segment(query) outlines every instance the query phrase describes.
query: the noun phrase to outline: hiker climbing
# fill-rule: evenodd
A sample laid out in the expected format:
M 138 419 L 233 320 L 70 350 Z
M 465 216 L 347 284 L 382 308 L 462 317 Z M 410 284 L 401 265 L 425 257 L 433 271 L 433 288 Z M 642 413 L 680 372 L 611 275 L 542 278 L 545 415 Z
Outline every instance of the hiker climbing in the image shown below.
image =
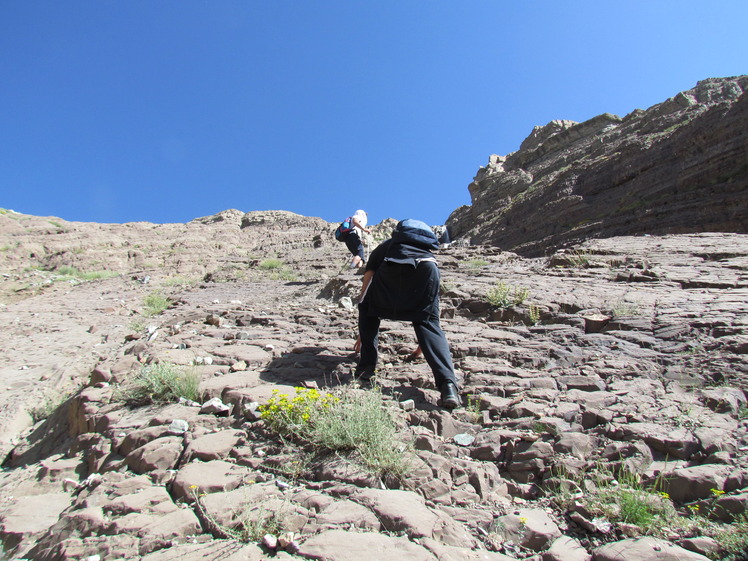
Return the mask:
M 438 249 L 439 245 L 435 234 L 426 224 L 418 220 L 408 219 L 399 222 L 390 239 L 383 242 L 373 251 L 367 264 L 359 304 L 359 337 L 356 344 L 356 350 L 360 350 L 360 359 L 354 375 L 361 381 L 369 381 L 375 374 L 378 355 L 378 336 L 381 319 L 399 320 L 412 322 L 419 346 L 433 374 L 436 387 L 440 390 L 442 407 L 453 409 L 461 405 L 454 369 L 448 343 L 439 321 L 439 299 L 440 273 L 432 251 Z
M 362 233 L 370 233 L 370 230 L 366 227 L 368 219 L 367 214 L 364 210 L 358 209 L 353 215 L 342 222 L 335 232 L 336 239 L 345 243 L 353 258 L 350 264 L 350 269 L 362 267 L 365 263 L 365 255 L 364 246 L 361 237 Z

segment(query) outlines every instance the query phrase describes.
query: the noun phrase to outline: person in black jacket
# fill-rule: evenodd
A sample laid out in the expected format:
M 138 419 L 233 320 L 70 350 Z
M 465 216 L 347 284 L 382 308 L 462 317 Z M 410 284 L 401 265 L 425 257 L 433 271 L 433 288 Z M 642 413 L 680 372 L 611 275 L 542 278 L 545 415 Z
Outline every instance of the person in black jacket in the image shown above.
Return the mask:
M 440 273 L 432 251 L 438 249 L 439 244 L 435 235 L 427 225 L 419 220 L 409 219 L 399 222 L 390 239 L 383 242 L 372 252 L 366 266 L 359 306 L 359 340 L 355 348 L 360 351 L 360 359 L 354 375 L 365 382 L 374 375 L 378 356 L 378 335 L 381 319 L 401 320 L 412 322 L 419 345 L 427 362 L 433 373 L 436 386 L 441 391 L 441 403 L 444 408 L 453 409 L 461 405 L 454 369 L 448 343 L 439 321 L 439 299 Z

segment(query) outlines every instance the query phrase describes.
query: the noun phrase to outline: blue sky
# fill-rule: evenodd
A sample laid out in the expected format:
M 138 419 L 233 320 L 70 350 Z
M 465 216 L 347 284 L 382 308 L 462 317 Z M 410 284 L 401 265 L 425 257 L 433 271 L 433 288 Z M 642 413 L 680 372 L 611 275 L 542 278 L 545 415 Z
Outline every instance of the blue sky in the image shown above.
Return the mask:
M 645 109 L 695 85 L 699 79 L 748 73 L 748 1 L 628 0 L 624 2 L 536 0 L 360 0 L 237 1 L 233 0 L 3 0 L 0 4 L 0 207 L 24 213 L 86 222 L 184 222 L 234 207 L 242 211 L 279 209 L 338 222 L 360 207 L 368 211 L 370 222 L 411 217 L 441 225 L 455 208 L 470 202 L 467 186 L 490 155 L 514 152 L 533 127 L 557 119 L 585 120 L 606 111 L 623 116 L 636 108 Z

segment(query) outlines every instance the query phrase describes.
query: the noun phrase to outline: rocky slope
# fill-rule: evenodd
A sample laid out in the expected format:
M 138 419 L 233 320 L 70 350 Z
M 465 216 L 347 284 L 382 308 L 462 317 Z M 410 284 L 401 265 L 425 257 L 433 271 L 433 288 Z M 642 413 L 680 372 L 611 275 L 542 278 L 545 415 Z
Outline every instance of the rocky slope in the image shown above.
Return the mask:
M 494 245 L 527 256 L 545 255 L 558 248 L 590 238 L 626 235 L 748 231 L 748 76 L 702 80 L 696 86 L 646 110 L 636 110 L 622 118 L 608 113 L 581 123 L 559 120 L 535 129 L 517 151 L 506 156 L 491 155 L 488 166 L 481 168 L 469 188 L 473 204 L 457 209 L 447 221 L 453 238 L 466 237 L 474 243 Z
M 438 407 L 429 369 L 422 360 L 405 360 L 416 345 L 409 325 L 384 322 L 378 389 L 360 388 L 351 381 L 356 313 L 350 302 L 360 288 L 360 276 L 345 268 L 345 248 L 332 239 L 333 224 L 292 214 L 226 212 L 182 225 L 73 223 L 6 212 L 0 216 L 2 255 L 1 366 L 0 427 L 5 468 L 0 475 L 0 533 L 8 558 L 48 560 L 87 559 L 365 559 L 484 560 L 529 559 L 546 561 L 725 558 L 732 539 L 748 529 L 740 519 L 748 503 L 748 237 L 738 234 L 634 236 L 592 240 L 544 258 L 526 258 L 490 246 L 457 245 L 441 250 L 443 325 L 451 345 L 467 406 L 450 414 Z M 377 395 L 394 420 L 408 469 L 399 477 L 375 474 L 346 453 L 324 454 L 295 439 L 278 437 L 257 414 L 257 406 L 300 385 L 345 398 Z M 148 364 L 177 365 L 200 375 L 199 401 L 125 406 L 121 392 Z M 155 293 L 168 297 L 172 305 L 159 314 L 147 315 L 146 299 Z M 627 510 L 632 503 L 654 518 L 636 517 Z M 386 237 L 391 221 L 375 227 L 377 237 Z M 106 270 L 116 274 L 99 278 L 82 274 Z

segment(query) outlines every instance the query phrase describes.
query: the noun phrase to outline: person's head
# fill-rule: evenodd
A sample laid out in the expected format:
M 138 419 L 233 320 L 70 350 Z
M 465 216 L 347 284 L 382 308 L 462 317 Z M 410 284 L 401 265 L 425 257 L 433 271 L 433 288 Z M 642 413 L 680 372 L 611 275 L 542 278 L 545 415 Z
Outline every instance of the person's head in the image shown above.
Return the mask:
M 368 217 L 367 213 L 363 210 L 359 209 L 354 213 L 353 218 L 355 218 L 360 225 L 365 226 L 366 226 L 368 221 Z

